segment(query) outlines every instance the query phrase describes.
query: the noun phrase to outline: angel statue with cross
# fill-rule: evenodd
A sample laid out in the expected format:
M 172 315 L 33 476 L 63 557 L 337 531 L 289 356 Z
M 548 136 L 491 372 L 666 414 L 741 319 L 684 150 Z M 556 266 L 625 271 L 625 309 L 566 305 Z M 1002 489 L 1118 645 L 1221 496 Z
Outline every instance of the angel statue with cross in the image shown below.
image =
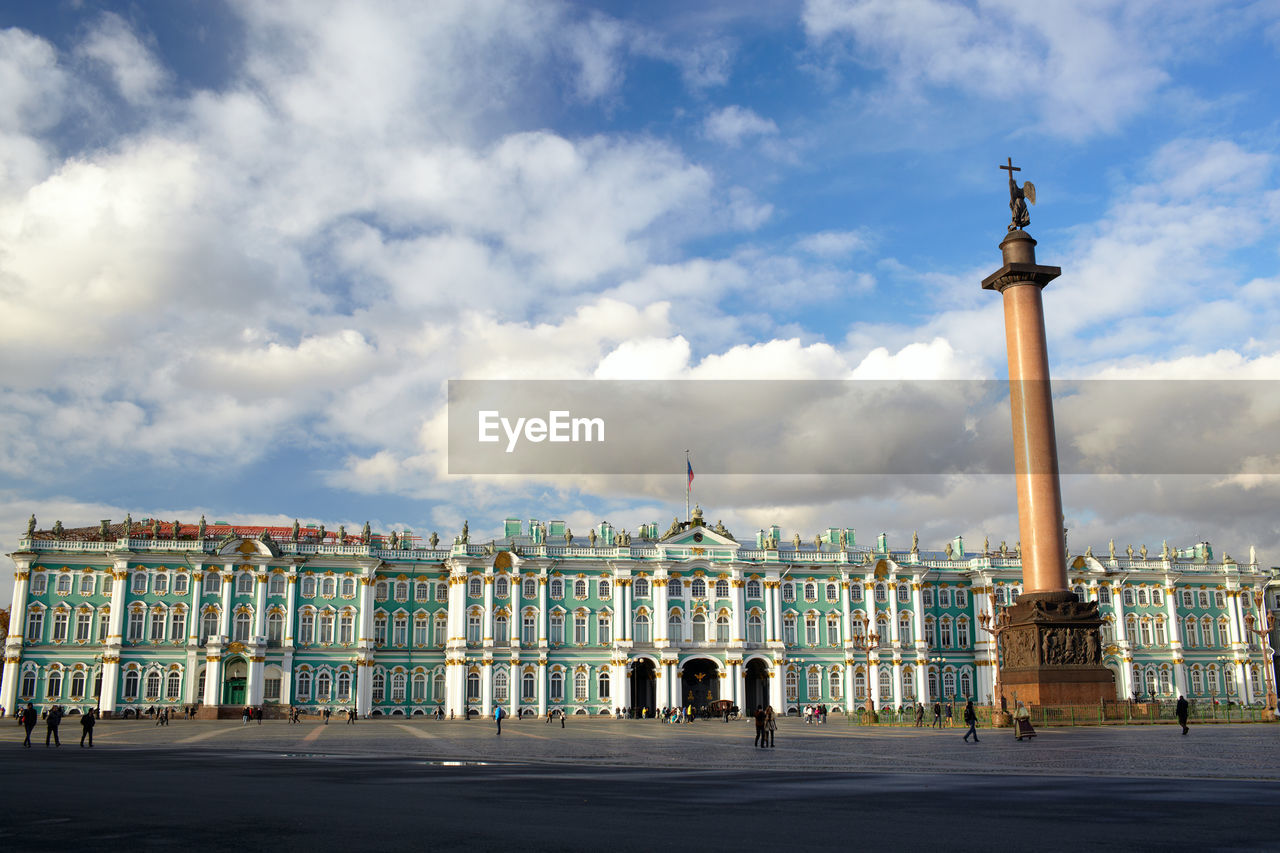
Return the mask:
M 1012 217 L 1008 230 L 1013 231 L 1026 227 L 1030 222 L 1030 217 L 1026 202 L 1036 204 L 1035 188 L 1033 182 L 1025 181 L 1020 187 L 1013 178 L 1013 172 L 1020 171 L 1020 167 L 1013 167 L 1011 158 L 1007 158 L 1007 165 L 1003 165 L 997 168 L 1008 171 L 1009 176 L 1010 205 Z

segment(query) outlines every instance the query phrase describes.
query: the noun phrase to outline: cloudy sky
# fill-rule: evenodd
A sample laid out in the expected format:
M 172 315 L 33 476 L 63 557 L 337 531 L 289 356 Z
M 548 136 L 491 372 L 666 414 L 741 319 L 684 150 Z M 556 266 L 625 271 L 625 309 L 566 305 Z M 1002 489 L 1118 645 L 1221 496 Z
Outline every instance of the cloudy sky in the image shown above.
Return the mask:
M 505 515 L 631 528 L 684 511 L 679 411 L 652 413 L 674 433 L 670 470 L 637 477 L 466 477 L 447 474 L 444 401 L 449 378 L 698 379 L 1001 378 L 1004 360 L 1001 301 L 978 284 L 997 265 L 1009 209 L 1003 162 L 1010 155 L 1039 189 L 1031 226 L 1041 261 L 1065 269 L 1045 293 L 1053 369 L 1063 378 L 1274 379 L 1280 374 L 1279 3 L 1143 0 L 1049 2 L 905 0 L 777 2 L 242 2 L 54 0 L 5 6 L 0 22 L 0 546 L 11 551 L 28 515 L 77 527 L 124 516 L 360 526 L 452 535 L 467 518 L 477 539 L 496 534 Z M 834 525 L 937 547 L 954 535 L 1016 540 L 1012 482 L 1000 476 L 700 476 L 693 497 L 741 536 L 774 522 L 805 536 Z M 1072 547 L 1208 540 L 1240 557 L 1255 543 L 1265 562 L 1280 559 L 1276 456 L 1263 453 L 1213 475 L 1069 477 L 1064 485 Z M 1195 455 L 1231 420 L 1266 431 L 1280 407 L 1263 392 L 1240 406 L 1174 394 L 1166 415 Z M 1126 432 L 1124 400 L 1092 409 L 1113 440 Z M 894 433 L 873 411 L 829 431 Z

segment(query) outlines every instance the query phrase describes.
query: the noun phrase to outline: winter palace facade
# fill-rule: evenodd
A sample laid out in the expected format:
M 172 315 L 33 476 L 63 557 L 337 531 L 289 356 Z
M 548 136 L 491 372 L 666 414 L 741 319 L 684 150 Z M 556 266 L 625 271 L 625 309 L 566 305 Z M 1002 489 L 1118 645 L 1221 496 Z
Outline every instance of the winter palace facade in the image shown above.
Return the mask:
M 0 699 L 6 709 L 28 702 L 113 714 L 165 706 L 265 706 L 268 712 L 356 708 L 361 715 L 490 714 L 498 703 L 512 714 L 599 713 L 730 700 L 740 706 L 878 708 L 941 700 L 991 702 L 998 649 L 993 617 L 1019 593 L 1021 571 L 1016 549 L 969 551 L 959 538 L 941 552 L 891 550 L 883 534 L 871 548 L 856 545 L 853 529 L 831 528 L 810 542 L 782 541 L 775 526 L 745 545 L 696 514 L 664 532 L 647 523 L 635 537 L 602 522 L 587 538 L 572 539 L 561 522 L 507 520 L 503 539 L 473 544 L 465 531 L 450 545 L 418 543 L 406 535 L 336 535 L 321 528 L 252 528 L 153 521 L 54 531 L 28 530 L 13 555 L 15 583 Z M 1259 704 L 1273 687 L 1265 614 L 1280 608 L 1277 570 L 1231 560 L 1203 543 L 1159 554 L 1078 555 L 1068 563 L 1075 592 L 1101 605 L 1105 662 L 1115 676 L 1117 698 L 1177 696 Z

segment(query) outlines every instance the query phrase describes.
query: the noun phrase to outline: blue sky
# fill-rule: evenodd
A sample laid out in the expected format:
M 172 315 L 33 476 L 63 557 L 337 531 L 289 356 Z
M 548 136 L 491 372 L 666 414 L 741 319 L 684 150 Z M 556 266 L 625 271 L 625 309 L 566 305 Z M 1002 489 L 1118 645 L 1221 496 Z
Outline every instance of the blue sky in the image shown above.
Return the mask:
M 997 266 L 1009 199 L 1000 163 L 1011 155 L 1040 191 L 1031 226 L 1042 261 L 1065 269 L 1045 294 L 1055 372 L 1080 378 L 1277 378 L 1280 206 L 1276 167 L 1278 2 L 980 2 L 812 0 L 804 3 L 304 2 L 51 2 L 0 10 L 0 522 L 0 544 L 11 549 L 28 514 L 69 525 L 144 516 L 403 527 L 494 535 L 506 514 L 629 527 L 670 518 L 682 502 L 682 448 L 675 437 L 670 476 L 525 480 L 449 477 L 443 453 L 444 383 L 451 378 L 998 378 L 1004 354 L 1000 301 L 977 286 Z M 935 481 L 699 477 L 694 497 L 743 534 L 774 522 L 802 533 L 839 525 L 939 546 L 956 534 L 1016 539 L 1011 484 L 998 478 Z M 1074 542 L 1179 542 L 1206 536 L 1232 552 L 1280 550 L 1273 458 L 1213 479 L 1070 479 L 1064 487 Z M 1268 417 L 1187 407 L 1191 454 L 1216 417 Z

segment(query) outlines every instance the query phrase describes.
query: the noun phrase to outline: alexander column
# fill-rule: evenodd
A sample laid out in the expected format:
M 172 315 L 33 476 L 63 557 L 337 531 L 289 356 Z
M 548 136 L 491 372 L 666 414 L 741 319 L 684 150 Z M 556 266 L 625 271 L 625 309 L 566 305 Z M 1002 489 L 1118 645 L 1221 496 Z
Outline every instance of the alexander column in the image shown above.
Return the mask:
M 1004 266 L 981 282 L 983 288 L 1001 292 L 1004 305 L 1016 483 L 1024 588 L 1023 594 L 1006 610 L 1009 620 L 1002 634 L 1003 658 L 999 679 L 1002 694 L 1012 702 L 1015 697 L 1029 705 L 1092 704 L 1116 697 L 1112 673 L 1102 665 L 1097 602 L 1079 602 L 1068 584 L 1060 481 L 1041 290 L 1061 273 L 1061 268 L 1037 265 L 1035 255 L 1036 241 L 1022 229 L 1031 222 L 1026 202 L 1035 203 L 1035 188 L 1031 182 L 1015 183 L 1011 158 L 1000 168 L 1008 171 L 1012 219 L 1001 245 Z

